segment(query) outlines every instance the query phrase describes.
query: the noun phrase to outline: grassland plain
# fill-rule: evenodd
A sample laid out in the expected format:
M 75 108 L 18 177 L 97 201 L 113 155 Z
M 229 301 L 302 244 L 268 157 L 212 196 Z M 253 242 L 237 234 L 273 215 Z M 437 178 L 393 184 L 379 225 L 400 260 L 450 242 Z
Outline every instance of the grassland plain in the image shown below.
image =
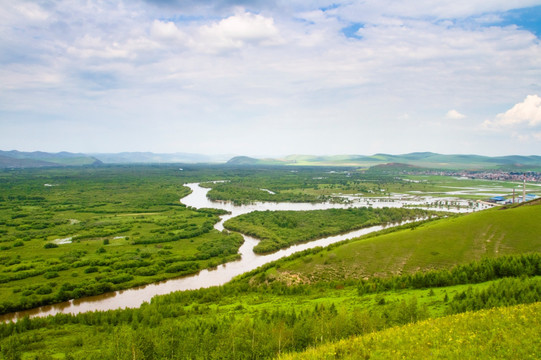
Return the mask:
M 0 302 L 0 313 L 4 313 L 150 283 L 191 273 L 235 259 L 243 240 L 241 235 L 215 231 L 213 227 L 222 211 L 213 209 L 189 209 L 179 203 L 179 199 L 189 193 L 189 188 L 182 186 L 184 173 L 180 173 L 178 167 L 125 166 L 117 167 L 5 171 L 0 174 Z
M 154 299 L 140 308 L 74 315 L 63 315 L 42 319 L 24 319 L 16 323 L 0 325 L 0 352 L 5 359 L 177 359 L 270 358 L 358 335 L 370 333 L 458 311 L 479 309 L 510 304 L 510 298 L 516 303 L 539 301 L 539 264 L 532 266 L 518 257 L 507 260 L 516 271 L 498 275 L 511 277 L 483 282 L 457 274 L 459 281 L 453 285 L 422 288 L 389 289 L 366 292 L 366 281 L 358 281 L 359 273 L 345 281 L 337 272 L 332 276 L 318 277 L 298 285 L 282 281 L 276 276 L 285 264 L 297 261 L 307 266 L 329 254 L 326 265 L 332 265 L 335 258 L 330 253 L 344 244 L 324 251 L 307 253 L 265 267 L 222 287 L 175 293 Z M 492 218 L 505 232 L 506 241 L 497 248 L 508 250 L 485 252 L 499 262 L 503 253 L 537 252 L 527 240 L 539 244 L 538 237 L 511 236 L 524 234 L 521 226 L 516 226 L 522 206 L 498 211 L 512 215 Z M 151 176 L 145 169 L 146 177 L 137 172 L 126 183 L 126 202 L 115 204 L 125 213 L 148 217 L 171 211 L 192 211 L 199 214 L 203 223 L 217 214 L 183 208 L 177 204 L 170 208 L 162 202 L 170 196 L 163 196 L 162 201 L 137 211 L 129 197 L 135 194 L 145 206 L 143 192 L 133 191 L 130 181 Z M 440 248 L 448 261 L 443 262 L 434 254 L 424 260 L 425 267 L 413 266 L 412 272 L 418 269 L 446 268 L 441 272 L 445 278 L 451 265 L 468 261 L 463 247 L 441 244 Z M 142 185 L 159 194 L 166 188 L 178 197 L 178 169 L 168 168 L 176 175 L 164 175 L 163 169 L 155 170 L 161 178 Z M 96 256 L 110 254 L 112 238 L 108 245 L 103 238 L 94 240 L 86 238 L 69 246 L 97 240 Z M 158 252 L 180 240 L 155 244 L 136 244 L 135 254 L 153 249 Z M 462 237 L 471 238 L 483 221 L 463 223 Z M 61 184 L 58 178 L 39 178 L 36 189 L 54 188 L 42 184 Z M 533 338 L 531 332 L 511 334 L 522 339 L 510 339 L 515 345 Z M 25 247 L 35 239 L 22 240 L 23 246 L 14 246 L 17 239 L 9 238 L 10 247 L 0 253 Z M 432 225 L 428 224 L 420 226 L 411 226 L 403 232 L 415 233 L 424 231 Z M 471 215 L 434 222 L 440 227 Z M 183 173 L 182 179 L 198 180 L 195 173 Z M 531 330 L 538 339 L 540 324 L 532 323 Z M 385 243 L 389 252 L 398 244 L 390 241 Z M 6 196 L 2 201 L 28 201 L 28 198 L 10 199 Z M 538 212 L 530 216 L 530 224 L 539 219 Z M 29 216 L 10 218 L 6 221 L 21 221 Z M 114 216 L 114 212 L 97 212 L 98 215 Z M 224 173 L 214 172 L 214 178 L 224 178 Z M 530 211 L 539 211 L 539 207 L 530 206 Z M 162 224 L 154 228 L 158 232 L 148 234 L 158 234 Z M 170 179 L 169 185 L 164 184 L 164 177 Z M 83 208 L 78 212 L 73 209 L 74 214 L 85 213 Z M 57 226 L 77 225 L 69 222 Z M 111 181 L 114 188 L 116 181 L 113 175 Z M 448 230 L 439 232 L 444 238 Z M 485 240 L 492 240 L 488 231 Z M 55 240 L 51 237 L 40 244 Z M 492 299 L 486 302 L 480 301 L 486 297 Z M 86 185 L 91 188 L 92 177 Z M 408 341 L 406 332 L 402 341 Z M 85 205 L 91 204 L 92 195 Z
M 240 169 L 225 167 L 183 166 L 181 171 L 178 166 L 100 166 L 102 167 L 4 170 L 0 174 L 0 312 L 2 313 L 135 286 L 195 272 L 203 268 L 212 267 L 235 258 L 241 240 L 239 236 L 216 232 L 212 227 L 221 212 L 209 209 L 197 210 L 184 208 L 177 200 L 190 191 L 182 183 L 206 180 L 229 179 L 233 182 L 244 182 L 262 194 L 273 195 L 260 189 L 277 185 L 290 189 L 302 187 L 345 188 L 362 185 L 366 178 L 349 181 L 348 170 L 319 168 L 287 169 Z M 374 182 L 395 183 L 396 178 L 379 176 L 369 180 Z
M 242 240 L 238 234 L 220 233 L 212 228 L 222 211 L 210 209 L 189 209 L 177 202 L 190 191 L 180 184 L 204 179 L 250 178 L 261 186 L 261 180 L 297 184 L 318 180 L 327 169 L 306 169 L 293 173 L 288 169 L 286 180 L 281 179 L 286 171 L 271 172 L 251 169 L 210 168 L 194 166 L 181 168 L 170 166 L 106 166 L 100 167 L 48 169 L 7 170 L 0 173 L 0 297 L 0 313 L 4 313 L 145 284 L 192 273 L 235 259 Z M 335 181 L 341 182 L 346 174 L 333 174 Z
M 303 242 L 327 236 L 334 235 L 370 226 L 393 223 L 408 220 L 413 220 L 429 216 L 434 213 L 418 209 L 392 208 L 371 208 L 364 207 L 360 208 L 315 210 L 309 211 L 257 211 L 241 215 L 228 220 L 224 224 L 224 228 L 257 237 L 260 241 L 254 248 L 255 253 L 266 253 L 278 250 L 296 243 Z
M 341 168 L 331 167 L 301 167 L 292 169 L 288 167 L 267 168 L 240 169 L 238 174 L 227 178 L 228 182 L 207 184 L 211 189 L 208 194 L 209 199 L 231 201 L 238 204 L 247 203 L 255 201 L 301 202 L 342 201 L 344 200 L 332 196 L 340 193 L 345 194 L 355 194 L 359 193 L 383 196 L 389 194 L 384 190 L 391 186 L 399 187 L 403 190 L 419 190 L 428 188 L 426 183 L 417 183 L 404 181 L 394 175 L 383 174 L 367 174 L 359 169 L 345 167 Z
M 377 173 L 351 168 L 300 168 L 293 170 L 286 168 L 276 167 L 270 171 L 266 169 L 240 169 L 238 173 L 228 177 L 229 182 L 205 184 L 212 189 L 208 193 L 209 199 L 230 201 L 240 204 L 256 201 L 297 202 L 347 201 L 335 195 L 359 195 L 371 197 L 384 197 L 394 194 L 424 195 L 452 197 L 475 200 L 487 199 L 495 194 L 511 195 L 514 187 L 520 193 L 519 183 L 508 181 L 499 181 L 459 178 L 452 176 L 420 175 L 410 175 L 399 172 Z M 528 183 L 526 192 L 541 195 L 541 187 Z
M 325 248 L 308 252 L 305 256 L 278 261 L 274 267 L 267 268 L 265 274 L 271 280 L 305 282 L 309 283 L 324 280 L 338 280 L 376 276 L 386 276 L 435 269 L 448 268 L 454 264 L 465 263 L 485 257 L 493 257 L 509 254 L 515 254 L 541 251 L 541 202 L 537 201 L 528 206 L 504 208 L 495 208 L 479 212 L 436 220 L 419 225 L 408 226 L 403 230 L 369 235 Z
M 471 313 L 465 313 L 438 319 L 427 320 L 381 331 L 327 345 L 323 345 L 299 354 L 288 354 L 282 359 L 424 359 L 428 358 L 435 359 L 538 359 L 541 352 L 541 343 L 538 339 L 541 335 L 541 302 L 532 304 L 498 308 Z

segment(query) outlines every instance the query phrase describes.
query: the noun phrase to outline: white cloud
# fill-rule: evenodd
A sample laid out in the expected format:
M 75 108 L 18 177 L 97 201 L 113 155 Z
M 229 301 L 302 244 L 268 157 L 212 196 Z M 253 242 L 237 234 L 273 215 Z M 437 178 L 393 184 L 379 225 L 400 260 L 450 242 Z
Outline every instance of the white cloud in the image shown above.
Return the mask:
M 420 0 L 404 3 L 389 0 L 354 2 L 324 10 L 325 2 L 250 2 L 244 10 L 215 6 L 206 1 L 183 12 L 172 6 L 149 6 L 148 2 L 59 1 L 49 2 L 26 2 L 22 0 L 0 6 L 0 109 L 0 117 L 7 118 L 10 111 L 44 123 L 43 132 L 47 130 L 45 113 L 64 118 L 88 120 L 90 133 L 94 119 L 110 119 L 111 125 L 124 116 L 134 120 L 134 132 L 147 133 L 158 117 L 165 128 L 177 126 L 179 134 L 194 123 L 202 123 L 209 140 L 193 132 L 189 139 L 195 146 L 207 141 L 217 148 L 223 145 L 220 135 L 212 134 L 214 128 L 233 128 L 231 144 L 244 144 L 240 140 L 252 136 L 244 125 L 262 117 L 278 124 L 276 132 L 283 132 L 279 119 L 311 125 L 315 139 L 339 129 L 356 129 L 350 134 L 366 132 L 383 135 L 396 148 L 411 140 L 399 132 L 417 128 L 419 139 L 429 139 L 430 126 L 419 126 L 440 118 L 460 119 L 463 115 L 449 107 L 450 103 L 466 112 L 469 119 L 493 117 L 486 127 L 493 129 L 506 127 L 505 123 L 520 123 L 524 128 L 539 120 L 527 120 L 506 113 L 494 119 L 494 110 L 517 94 L 541 93 L 540 76 L 541 43 L 533 34 L 514 26 L 484 26 L 477 21 L 498 19 L 489 12 L 528 5 L 532 1 L 478 0 L 432 1 Z M 433 131 L 432 143 L 419 141 L 419 146 L 440 145 L 470 125 L 465 121 L 441 121 L 440 129 Z M 363 24 L 357 33 L 358 38 L 347 38 L 341 31 L 353 24 Z M 346 141 L 325 144 L 333 152 L 340 152 Z M 316 149 L 321 143 L 300 137 L 298 149 L 312 141 Z M 159 144 L 159 132 L 154 129 L 156 136 L 146 138 Z M 251 131 L 262 138 L 266 136 L 254 126 Z M 349 147 L 363 146 L 352 139 Z M 494 131 L 490 136 L 505 136 Z M 457 18 L 453 16 L 471 16 L 475 18 Z
M 433 17 L 441 19 L 450 19 L 458 17 L 466 17 L 498 11 L 505 11 L 511 9 L 539 5 L 539 1 L 535 0 L 519 0 L 515 1 L 503 0 L 467 0 L 445 1 L 421 0 L 400 1 L 390 0 L 368 0 L 364 1 L 350 1 L 333 10 L 342 17 L 349 20 L 356 19 L 360 19 L 364 22 L 371 23 L 375 20 L 379 22 L 381 17 L 408 17 L 412 18 Z
M 407 113 L 405 113 L 397 117 L 398 120 L 403 120 L 405 121 L 410 119 L 412 117 Z
M 158 20 L 154 20 L 151 27 L 151 35 L 159 39 L 181 41 L 186 39 L 186 35 L 178 28 L 174 22 L 166 22 Z
M 445 117 L 448 119 L 457 120 L 464 119 L 466 116 L 454 109 L 447 112 Z
M 38 5 L 33 3 L 27 2 L 22 2 L 15 5 L 15 9 L 22 15 L 27 18 L 33 21 L 41 21 L 46 20 L 50 15 L 45 11 Z
M 85 36 L 74 45 L 67 48 L 67 52 L 68 54 L 83 58 L 94 58 L 94 57 L 106 59 L 127 58 L 132 55 L 122 46 L 118 42 L 108 43 L 99 37 Z
M 537 95 L 528 95 L 523 102 L 517 104 L 507 111 L 503 113 L 498 114 L 495 119 L 491 121 L 489 120 L 485 121 L 483 125 L 487 128 L 509 128 L 527 125 L 528 127 L 533 127 L 541 124 L 541 97 Z
M 272 45 L 280 42 L 279 34 L 278 30 L 274 24 L 273 18 L 269 18 L 258 14 L 254 14 L 247 12 L 242 12 L 208 25 L 201 26 L 199 30 L 198 48 L 208 52 L 212 52 L 221 50 L 236 49 L 241 48 L 247 44 L 266 45 Z

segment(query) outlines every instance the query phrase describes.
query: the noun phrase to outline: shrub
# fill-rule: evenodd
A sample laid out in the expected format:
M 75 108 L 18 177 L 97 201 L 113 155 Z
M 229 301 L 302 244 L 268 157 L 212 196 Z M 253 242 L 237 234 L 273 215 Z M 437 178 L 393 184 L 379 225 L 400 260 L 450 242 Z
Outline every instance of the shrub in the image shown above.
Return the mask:
M 52 271 L 50 272 L 46 272 L 44 275 L 44 276 L 46 279 L 50 279 L 54 278 L 59 277 L 59 274 L 56 272 L 52 272 Z
M 83 271 L 88 274 L 89 273 L 93 273 L 98 271 L 98 268 L 94 266 L 92 266 L 87 268 Z
M 52 293 L 52 289 L 49 285 L 46 285 L 39 287 L 36 291 L 37 294 L 44 295 Z

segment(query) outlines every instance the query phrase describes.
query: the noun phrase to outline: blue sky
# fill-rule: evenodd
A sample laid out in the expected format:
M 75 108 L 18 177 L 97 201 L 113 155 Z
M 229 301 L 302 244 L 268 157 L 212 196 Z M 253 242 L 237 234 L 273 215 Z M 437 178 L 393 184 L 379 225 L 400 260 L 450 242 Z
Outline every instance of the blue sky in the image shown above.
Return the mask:
M 541 35 L 541 5 L 537 5 L 537 6 L 515 9 L 510 10 L 502 13 L 500 22 L 494 25 L 516 25 L 520 28 L 524 29 L 533 33 L 539 38 Z
M 91 152 L 151 151 L 276 156 L 291 154 L 363 154 L 423 151 L 493 155 L 516 154 L 541 154 L 541 1 L 519 0 L 391 1 L 287 1 L 211 0 L 187 1 L 15 1 L 0 0 L 0 150 Z

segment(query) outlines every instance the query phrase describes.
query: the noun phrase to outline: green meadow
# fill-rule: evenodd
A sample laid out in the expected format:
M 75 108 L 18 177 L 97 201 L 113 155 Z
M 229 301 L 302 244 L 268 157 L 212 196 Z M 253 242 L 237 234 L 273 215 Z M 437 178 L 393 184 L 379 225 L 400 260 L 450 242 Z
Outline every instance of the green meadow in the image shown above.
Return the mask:
M 245 278 L 220 287 L 175 293 L 154 298 L 150 304 L 144 304 L 141 308 L 79 314 L 75 316 L 62 314 L 47 318 L 23 319 L 15 323 L 0 325 L 0 344 L 4 358 L 9 359 L 134 359 L 233 359 L 278 358 L 285 354 L 299 352 L 322 345 L 329 346 L 337 341 L 365 335 L 375 336 L 389 329 L 402 333 L 402 343 L 408 344 L 408 333 L 420 321 L 431 319 L 427 324 L 437 321 L 453 324 L 454 314 L 462 314 L 462 319 L 480 310 L 503 306 L 534 303 L 541 301 L 541 259 L 538 255 L 500 258 L 489 262 L 473 263 L 448 271 L 435 272 L 402 288 L 372 286 L 378 282 L 355 281 L 345 282 L 321 282 L 316 284 L 287 286 L 279 283 L 252 284 Z M 507 336 L 515 342 L 535 343 L 529 333 L 539 333 L 539 324 L 529 312 L 529 325 L 534 326 L 526 333 L 512 333 Z M 453 285 L 427 286 L 433 277 L 457 282 Z M 475 276 L 479 269 L 484 269 L 490 280 L 481 282 Z M 456 342 L 465 341 L 472 333 L 453 333 Z M 399 284 L 409 281 L 407 276 L 395 277 L 391 282 Z M 498 317 L 493 319 L 492 325 L 507 326 L 507 322 Z M 441 339 L 435 334 L 436 351 Z M 401 351 L 408 352 L 405 346 Z
M 0 221 L 0 313 L 4 313 L 132 287 L 192 273 L 236 259 L 238 250 L 243 241 L 241 235 L 218 232 L 213 227 L 222 211 L 211 209 L 188 209 L 178 200 L 190 192 L 189 188 L 183 186 L 177 168 L 165 167 L 118 167 L 35 171 L 6 171 L 1 174 Z
M 228 220 L 223 224 L 226 229 L 253 236 L 261 241 L 254 248 L 255 253 L 266 253 L 278 250 L 296 243 L 309 241 L 315 239 L 347 232 L 358 229 L 377 225 L 381 225 L 426 217 L 436 214 L 431 212 L 418 209 L 392 208 L 363 208 L 335 209 L 304 211 L 256 211 L 238 216 Z
M 393 229 L 355 239 L 343 244 L 336 244 L 324 249 L 309 250 L 306 255 L 290 260 L 280 260 L 276 266 L 267 270 L 268 276 L 286 280 L 293 277 L 301 281 L 310 282 L 324 280 L 338 280 L 376 276 L 389 276 L 450 267 L 455 264 L 465 263 L 487 257 L 494 257 L 509 254 L 517 254 L 541 251 L 541 221 L 541 207 L 538 203 L 532 206 L 521 206 L 507 209 L 495 208 L 465 215 L 451 215 L 447 218 L 433 220 L 419 224 L 406 225 L 403 229 Z
M 0 359 L 239 359 L 300 358 L 350 359 L 357 358 L 536 358 L 540 351 L 538 340 L 541 329 L 538 315 L 541 298 L 541 201 L 524 204 L 497 208 L 464 215 L 442 215 L 438 218 L 407 224 L 322 248 L 311 249 L 265 265 L 222 286 L 158 296 L 139 308 L 22 319 L 0 325 Z M 257 201 L 260 193 L 274 195 L 260 189 L 286 193 L 293 202 L 297 191 L 313 191 L 315 201 L 327 198 L 317 191 L 358 191 L 362 185 L 375 192 L 393 186 L 415 189 L 454 185 L 451 179 L 412 183 L 389 176 L 368 177 L 359 173 L 310 168 L 303 170 L 234 169 L 229 167 L 128 166 L 112 167 L 8 171 L 0 172 L 0 299 L 4 312 L 95 294 L 189 274 L 236 258 L 243 237 L 234 232 L 213 230 L 221 210 L 185 208 L 178 200 L 190 192 L 184 183 L 231 179 L 230 183 L 209 184 L 232 196 L 235 188 L 245 186 L 249 189 L 238 202 Z M 403 209 L 399 211 L 357 209 L 315 212 L 258 212 L 232 219 L 240 231 L 296 242 L 371 224 L 426 214 L 422 210 Z
M 343 198 L 336 197 L 336 195 L 357 195 L 367 197 L 388 197 L 393 194 L 401 194 L 427 196 L 459 198 L 472 200 L 487 200 L 495 194 L 500 194 L 511 197 L 514 188 L 517 196 L 522 195 L 522 184 L 517 182 L 459 178 L 453 176 L 419 175 L 403 174 L 399 172 L 381 173 L 352 168 L 336 168 L 328 167 L 316 168 L 308 167 L 304 168 L 300 167 L 294 169 L 278 167 L 270 171 L 264 168 L 247 169 L 241 168 L 237 174 L 227 177 L 228 181 L 221 183 L 206 183 L 211 189 L 207 196 L 211 199 L 231 201 L 238 204 L 249 203 L 255 201 L 298 202 L 320 202 L 325 201 L 344 202 Z M 535 184 L 526 184 L 527 193 L 541 195 L 541 188 Z
M 541 324 L 539 317 L 541 310 L 541 304 L 538 302 L 534 304 L 503 307 L 456 315 L 438 319 L 432 319 L 365 335 L 314 348 L 302 353 L 288 354 L 282 359 L 429 359 L 538 359 L 541 349 L 539 339 Z

